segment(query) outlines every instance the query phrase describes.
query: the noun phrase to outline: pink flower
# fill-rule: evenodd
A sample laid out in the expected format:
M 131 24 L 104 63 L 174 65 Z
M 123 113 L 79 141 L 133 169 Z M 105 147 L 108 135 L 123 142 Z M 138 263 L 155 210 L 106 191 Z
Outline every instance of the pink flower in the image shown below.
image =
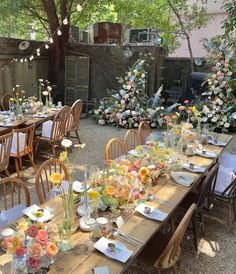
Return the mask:
M 26 248 L 22 246 L 16 251 L 16 255 L 19 257 L 22 257 L 26 252 Z
M 38 241 L 39 242 L 44 245 L 47 243 L 48 239 L 48 232 L 46 230 L 42 229 L 40 229 L 37 234 L 36 237 L 36 238 Z
M 131 85 L 127 85 L 127 89 L 130 90 L 132 88 Z
M 36 225 L 32 225 L 27 229 L 26 233 L 27 235 L 33 238 L 35 238 L 39 230 L 37 226 Z
M 184 104 L 188 104 L 189 102 L 189 100 L 185 100 L 184 103 Z
M 32 268 L 37 269 L 39 267 L 40 263 L 40 261 L 36 259 L 29 257 L 27 263 L 28 261 L 29 266 L 30 264 Z
M 42 247 L 40 243 L 35 242 L 30 246 L 29 251 L 29 256 L 36 260 L 42 259 L 40 258 L 43 256 L 44 252 Z
M 172 120 L 171 116 L 166 116 L 163 118 L 167 121 L 171 121 Z
M 221 71 L 217 71 L 217 75 L 221 75 Z

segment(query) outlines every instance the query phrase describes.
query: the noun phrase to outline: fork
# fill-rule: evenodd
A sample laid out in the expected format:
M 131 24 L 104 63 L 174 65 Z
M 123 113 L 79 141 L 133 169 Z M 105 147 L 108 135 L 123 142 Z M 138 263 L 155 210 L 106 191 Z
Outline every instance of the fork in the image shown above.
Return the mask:
M 165 200 L 160 198 L 161 197 L 155 196 L 154 195 L 154 200 L 155 198 L 158 202 L 159 200 L 159 203 L 164 205 L 168 207 L 169 207 L 173 204 L 171 203 L 173 202 Z

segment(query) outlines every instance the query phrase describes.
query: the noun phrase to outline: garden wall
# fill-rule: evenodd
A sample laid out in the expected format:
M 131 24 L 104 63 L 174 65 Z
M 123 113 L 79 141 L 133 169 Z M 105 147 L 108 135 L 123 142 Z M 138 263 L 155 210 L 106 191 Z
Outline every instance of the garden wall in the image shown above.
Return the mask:
M 30 43 L 29 47 L 25 50 L 19 50 L 18 45 L 24 40 L 9 38 L 0 38 L 0 97 L 5 93 L 11 93 L 13 87 L 17 84 L 21 85 L 21 88 L 26 91 L 26 96 L 37 95 L 37 88 L 33 87 L 37 84 L 37 80 L 40 78 L 47 79 L 48 71 L 48 57 L 46 56 L 39 57 L 31 62 L 11 62 L 12 58 L 28 58 L 34 50 L 35 53 L 36 49 L 42 44 L 39 42 L 33 41 L 29 41 Z

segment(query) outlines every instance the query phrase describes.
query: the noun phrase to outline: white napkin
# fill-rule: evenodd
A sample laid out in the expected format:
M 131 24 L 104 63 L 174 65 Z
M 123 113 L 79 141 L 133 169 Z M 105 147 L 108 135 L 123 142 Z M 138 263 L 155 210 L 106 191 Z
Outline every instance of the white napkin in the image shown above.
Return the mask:
M 170 175 L 175 181 L 177 183 L 183 186 L 189 187 L 195 180 L 195 176 L 189 173 L 185 172 L 171 172 Z
M 100 267 L 94 268 L 94 274 L 109 274 L 109 270 L 107 266 L 103 266 L 105 267 Z
M 23 151 L 25 149 L 26 141 L 26 135 L 27 134 L 19 132 L 21 133 L 18 133 L 19 139 L 19 152 Z M 11 154 L 16 154 L 17 152 L 17 133 L 14 133 L 13 135 L 11 149 Z
M 135 210 L 136 211 L 140 213 L 146 217 L 152 219 L 160 221 L 163 221 L 168 215 L 169 214 L 165 213 L 158 209 L 150 206 L 147 207 L 150 207 L 151 211 L 149 214 L 144 213 L 144 209 L 147 205 L 143 203 L 142 203 L 136 207 Z
M 35 204 L 34 204 L 29 207 L 25 208 L 23 211 L 24 214 L 30 218 L 30 220 L 35 221 L 41 222 L 45 222 L 51 219 L 52 216 L 49 210 L 44 209 L 44 214 L 43 216 L 38 218 L 33 215 L 36 211 L 40 210 L 41 208 Z
M 194 169 L 190 168 L 189 163 L 183 163 L 183 168 L 193 172 L 200 173 L 204 173 L 206 171 L 206 167 L 200 166 L 194 164 L 194 168 L 192 168 Z
M 218 140 L 211 139 L 207 141 L 209 142 L 207 143 L 217 146 L 226 146 L 227 144 L 228 143 Z
M 49 120 L 49 121 L 44 122 L 42 126 L 42 136 L 48 138 L 50 138 L 51 134 L 52 127 L 53 121 Z
M 196 150 L 195 153 L 203 157 L 210 158 L 215 158 L 218 156 L 213 152 L 206 151 L 206 152 L 204 155 L 201 150 Z
M 23 212 L 23 211 L 26 207 L 25 205 L 21 204 L 15 206 L 14 207 L 9 209 L 5 211 L 1 211 L 0 216 L 0 228 L 1 228 L 12 222 L 13 222 L 18 219 L 22 216 L 24 215 Z
M 124 263 L 132 256 L 133 252 L 134 251 L 129 250 L 125 245 L 119 242 L 114 242 L 116 246 L 116 250 L 113 252 L 108 249 L 108 243 L 113 242 L 111 241 L 104 237 L 101 237 L 94 245 L 94 247 L 108 257 L 122 262 Z

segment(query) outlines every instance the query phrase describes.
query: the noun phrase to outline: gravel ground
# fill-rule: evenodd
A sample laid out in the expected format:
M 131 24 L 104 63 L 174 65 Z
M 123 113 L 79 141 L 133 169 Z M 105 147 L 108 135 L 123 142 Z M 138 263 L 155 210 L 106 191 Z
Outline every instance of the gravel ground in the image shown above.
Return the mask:
M 236 252 L 236 237 L 228 232 L 227 225 L 227 209 L 225 205 L 220 203 L 217 203 L 211 212 L 206 214 L 205 217 L 206 235 L 201 237 L 200 244 L 200 255 L 196 258 L 193 245 L 193 241 L 191 231 L 187 231 L 183 243 L 182 250 L 181 263 L 178 267 L 178 273 L 197 274 L 236 274 L 236 262 L 235 258 Z M 127 130 L 113 127 L 100 126 L 88 119 L 82 119 L 80 133 L 81 141 L 86 144 L 85 149 L 79 152 L 73 151 L 71 158 L 76 159 L 77 163 L 76 167 L 80 170 L 75 176 L 79 179 L 83 179 L 83 170 L 85 169 L 89 170 L 89 166 L 96 165 L 103 168 L 104 162 L 105 146 L 108 140 L 112 137 L 118 137 L 123 138 L 126 131 Z M 31 203 L 38 203 L 35 194 L 35 174 L 33 168 L 30 167 L 29 161 L 25 160 L 23 163 L 23 179 L 27 184 L 30 189 L 31 197 Z M 49 152 L 47 146 L 40 146 L 36 156 L 36 164 L 38 166 L 49 157 Z M 127 273 L 155 273 L 154 269 L 145 269 L 139 266 L 138 262 L 135 262 L 127 271 Z M 236 135 L 226 149 L 231 152 L 236 152 Z M 73 142 L 77 144 L 77 139 L 73 138 Z M 234 230 L 236 233 L 236 229 L 234 225 Z

